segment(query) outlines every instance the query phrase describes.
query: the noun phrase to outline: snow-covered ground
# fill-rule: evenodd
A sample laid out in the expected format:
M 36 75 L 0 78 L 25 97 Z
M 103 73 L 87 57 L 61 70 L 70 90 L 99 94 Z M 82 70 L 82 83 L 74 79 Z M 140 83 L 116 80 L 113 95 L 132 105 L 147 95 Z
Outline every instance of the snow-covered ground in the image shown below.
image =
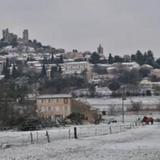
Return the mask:
M 81 138 L 76 140 L 72 139 L 58 140 L 53 141 L 47 144 L 36 144 L 28 145 L 20 147 L 13 147 L 6 149 L 0 149 L 0 160 L 160 160 L 160 127 L 159 123 L 154 125 L 144 126 L 128 130 L 125 132 L 118 133 L 116 134 L 112 134 L 87 138 Z
M 21 146 L 28 145 L 32 143 L 40 144 L 44 144 L 48 142 L 48 139 L 46 135 L 46 131 L 47 131 L 49 139 L 51 142 L 57 140 L 71 139 L 74 138 L 74 129 L 76 126 L 77 130 L 77 134 L 79 138 L 90 137 L 96 136 L 105 135 L 113 133 L 123 132 L 129 129 L 136 127 L 138 127 L 134 125 L 136 124 L 132 122 L 133 123 L 127 123 L 123 124 L 121 123 L 109 124 L 105 123 L 97 125 L 92 125 L 90 124 L 86 125 L 72 126 L 57 128 L 49 128 L 45 130 L 29 131 L 1 131 L 0 134 L 0 148 L 3 148 L 4 145 L 8 145 L 12 147 L 15 146 Z M 137 125 L 139 125 L 138 122 Z
M 108 111 L 109 108 L 114 106 L 117 109 L 121 109 L 122 105 L 122 99 L 120 98 L 81 98 L 80 100 L 86 103 L 90 104 L 95 108 L 99 109 L 101 111 Z M 127 97 L 127 98 L 124 102 L 124 108 L 126 109 L 131 107 L 131 103 L 132 101 L 135 102 L 142 102 L 142 107 L 145 108 L 153 108 L 153 109 L 157 107 L 158 104 L 160 104 L 160 96 L 148 96 L 142 97 L 144 96 L 141 96 L 137 97 Z
M 141 119 L 145 116 L 149 117 L 153 117 L 155 119 L 160 118 L 160 112 L 153 112 L 145 111 L 147 112 L 142 111 L 140 112 L 138 113 L 140 114 L 131 113 L 133 112 L 127 113 L 125 111 L 124 118 L 125 123 L 130 123 L 134 122 L 139 118 Z M 118 122 L 122 122 L 122 116 L 120 113 L 116 115 L 108 115 L 102 116 L 102 118 L 107 120 L 112 119 L 114 119 L 118 121 Z

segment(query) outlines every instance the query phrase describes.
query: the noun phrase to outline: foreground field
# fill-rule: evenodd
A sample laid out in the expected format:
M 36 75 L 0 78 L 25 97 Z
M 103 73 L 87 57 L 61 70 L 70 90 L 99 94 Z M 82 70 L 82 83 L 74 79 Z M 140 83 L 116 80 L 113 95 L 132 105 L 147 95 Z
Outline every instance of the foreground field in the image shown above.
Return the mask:
M 51 143 L 47 144 L 39 144 L 29 145 L 21 147 L 14 147 L 0 150 L 0 159 L 3 160 L 160 160 L 160 137 L 159 139 L 160 131 L 160 126 L 158 124 L 150 126 L 142 126 L 138 128 L 132 129 L 125 132 L 115 134 L 96 137 L 86 138 L 76 140 L 72 139 L 68 140 L 56 140 Z

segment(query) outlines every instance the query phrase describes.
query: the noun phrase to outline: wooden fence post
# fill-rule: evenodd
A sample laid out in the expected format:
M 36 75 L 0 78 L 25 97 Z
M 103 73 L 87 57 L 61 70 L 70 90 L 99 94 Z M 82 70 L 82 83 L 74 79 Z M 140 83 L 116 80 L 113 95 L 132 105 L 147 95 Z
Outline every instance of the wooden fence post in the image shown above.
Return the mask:
M 37 138 L 36 142 L 37 142 L 38 145 L 38 140 L 39 142 L 38 137 L 38 132 L 36 132 Z
M 48 131 L 46 131 L 47 142 L 50 143 L 50 139 Z
M 77 133 L 77 127 L 74 127 L 74 138 L 77 139 L 78 138 Z
M 31 144 L 35 143 L 33 141 L 33 135 L 31 131 L 30 133 L 30 139 L 31 137 L 30 141 L 31 139 Z
M 95 127 L 95 136 L 97 136 L 97 129 Z
M 137 122 L 135 120 L 135 128 L 137 126 Z
M 112 134 L 112 130 L 111 126 L 109 126 L 110 134 Z
M 70 128 L 68 134 L 69 132 L 69 140 L 71 137 L 71 133 Z

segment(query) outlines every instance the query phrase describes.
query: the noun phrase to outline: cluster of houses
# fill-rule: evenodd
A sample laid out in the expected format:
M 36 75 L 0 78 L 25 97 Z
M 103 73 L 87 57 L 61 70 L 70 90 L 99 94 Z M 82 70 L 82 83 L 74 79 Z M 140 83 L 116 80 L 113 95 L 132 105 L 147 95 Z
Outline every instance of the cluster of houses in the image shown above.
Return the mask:
M 160 69 L 153 69 L 151 66 L 147 65 L 140 66 L 135 62 L 116 63 L 110 64 L 96 64 L 96 67 L 97 67 L 106 71 L 106 73 L 104 74 L 94 72 L 94 69 L 95 65 L 89 63 L 89 57 L 91 56 L 91 52 L 89 55 L 88 51 L 86 54 L 79 52 L 71 52 L 67 53 L 61 53 L 61 56 L 63 56 L 63 63 L 59 63 L 59 67 L 60 66 L 62 70 L 62 74 L 65 75 L 81 74 L 81 73 L 85 72 L 87 80 L 92 83 L 98 84 L 99 83 L 107 79 L 112 79 L 117 76 L 117 72 L 118 73 L 120 68 L 129 70 L 134 69 L 146 68 L 150 68 L 152 76 L 153 75 L 159 78 Z M 22 62 L 22 64 L 26 64 L 27 65 L 27 69 L 29 69 L 34 72 L 39 73 L 42 71 L 43 63 L 41 62 L 45 59 L 51 59 L 52 54 L 48 53 L 36 53 L 32 52 L 28 53 L 18 53 L 10 51 L 5 55 L 0 55 L 0 74 L 1 72 L 2 73 L 4 63 L 6 62 L 6 58 L 7 58 L 14 62 L 15 61 Z M 48 78 L 51 78 L 51 68 L 57 65 L 54 63 L 52 64 L 45 64 L 46 69 Z M 59 58 L 60 54 L 59 52 L 58 54 L 54 54 L 54 59 Z M 75 61 L 80 58 L 82 59 L 82 61 Z M 10 71 L 12 71 L 13 65 L 11 65 Z M 1 78 L 5 77 L 1 74 L 0 78 Z M 156 84 L 152 84 L 155 85 L 159 85 L 157 82 Z M 146 81 L 144 81 L 140 84 L 142 84 Z M 147 83 L 143 84 L 147 86 Z

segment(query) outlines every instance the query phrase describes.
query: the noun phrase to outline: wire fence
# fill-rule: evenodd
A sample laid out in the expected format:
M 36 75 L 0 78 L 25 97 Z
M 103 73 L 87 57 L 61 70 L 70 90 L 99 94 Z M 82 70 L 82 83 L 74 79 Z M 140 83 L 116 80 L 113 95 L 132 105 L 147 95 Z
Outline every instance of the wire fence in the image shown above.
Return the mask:
M 68 139 L 79 138 L 83 138 L 88 137 L 105 135 L 118 133 L 126 131 L 126 130 L 134 128 L 142 124 L 138 123 L 140 124 L 135 123 L 131 123 L 129 124 L 116 124 L 110 125 L 106 124 L 94 125 L 74 126 L 75 127 L 62 128 L 46 130 L 34 131 L 30 132 L 30 131 L 25 132 L 9 131 L 1 131 L 0 134 L 0 146 L 1 148 L 13 146 L 22 146 L 32 144 L 41 144 L 48 143 L 52 142 L 56 140 Z
M 141 124 L 129 123 L 131 124 L 127 124 L 113 125 L 104 125 L 86 126 L 88 127 L 84 126 L 77 127 L 77 137 L 80 138 L 86 137 L 97 136 L 112 134 L 123 132 L 129 129 L 135 128 L 136 127 L 140 125 Z

